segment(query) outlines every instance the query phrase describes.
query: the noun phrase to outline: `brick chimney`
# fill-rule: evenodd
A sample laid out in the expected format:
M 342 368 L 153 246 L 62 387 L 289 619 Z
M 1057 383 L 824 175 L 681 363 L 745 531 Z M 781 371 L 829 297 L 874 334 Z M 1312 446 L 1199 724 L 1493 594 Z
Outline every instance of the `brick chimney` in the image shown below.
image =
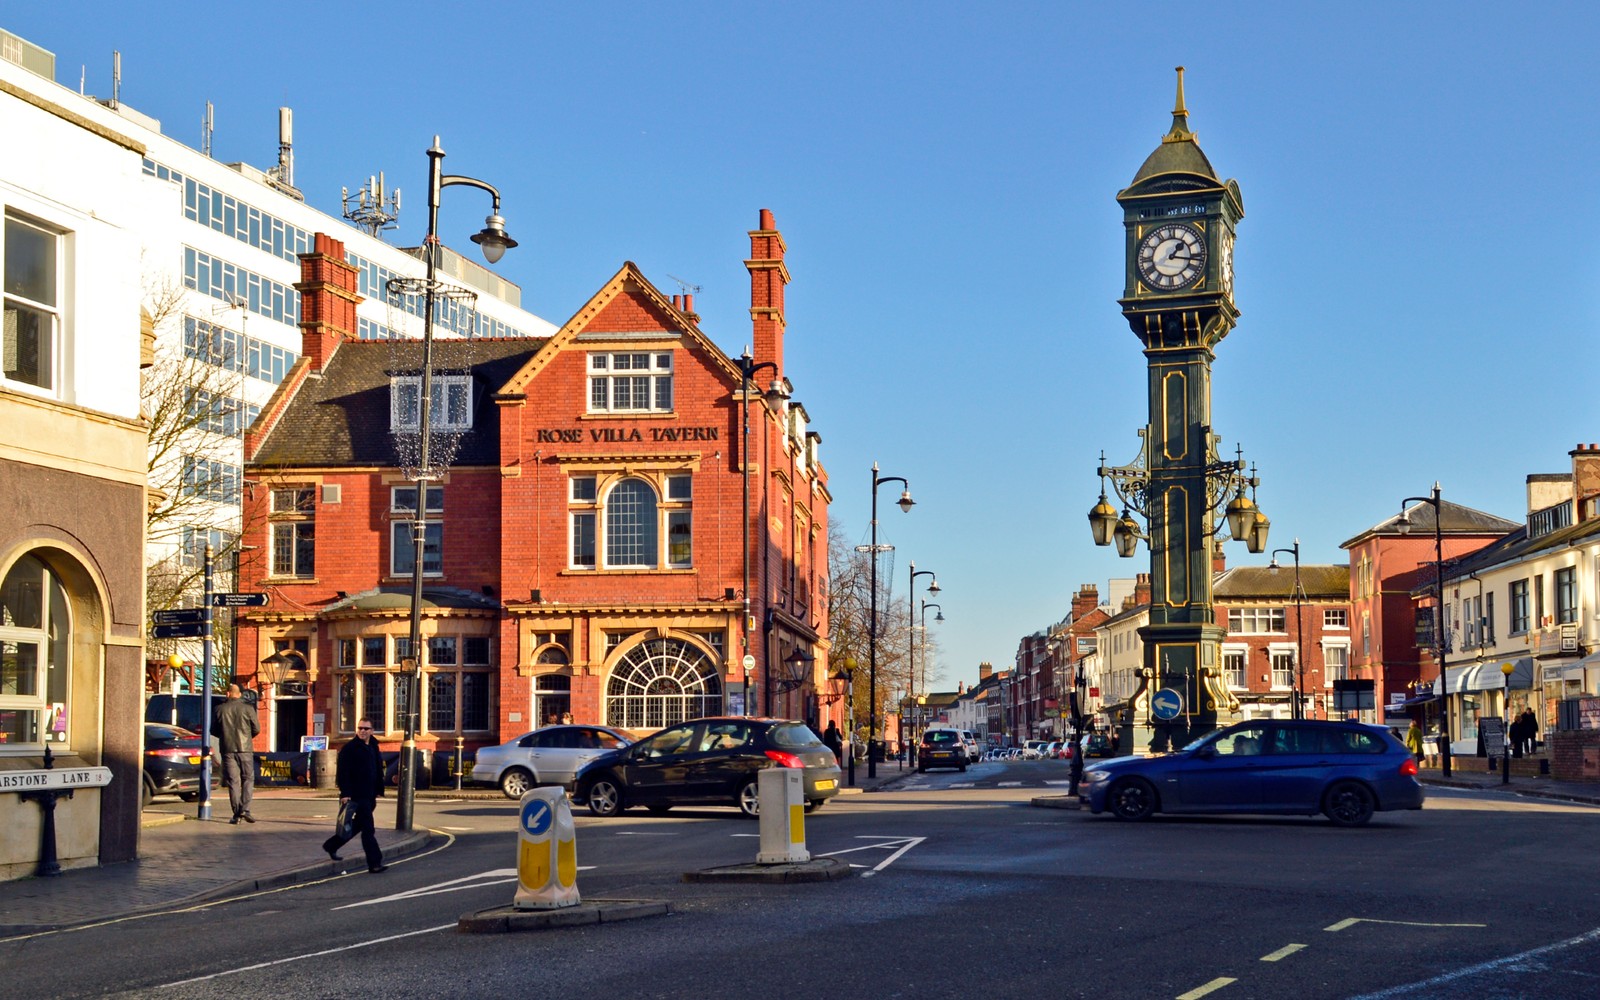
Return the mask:
M 978 668 L 980 683 L 989 679 L 993 674 L 994 670 L 992 662 L 988 661 L 981 661 Z
M 1151 604 L 1152 587 L 1150 573 L 1140 573 L 1136 575 L 1135 588 L 1133 597 L 1135 606 Z
M 1223 544 L 1220 540 L 1214 540 L 1212 544 L 1212 570 L 1213 576 L 1223 573 L 1226 569 L 1226 556 Z
M 755 363 L 772 362 L 776 367 L 772 380 L 781 381 L 784 376 L 783 344 L 786 325 L 784 295 L 789 276 L 784 260 L 786 246 L 769 209 L 760 209 L 758 229 L 749 232 L 751 243 L 750 259 L 744 261 L 751 278 L 751 316 L 753 328 L 753 355 Z
M 301 297 L 299 326 L 302 332 L 302 354 L 308 360 L 311 373 L 321 373 L 342 341 L 357 337 L 356 307 L 363 299 L 357 293 L 357 269 L 346 262 L 344 243 L 320 232 L 315 234 L 313 252 L 299 255 L 302 279 L 294 287 Z
M 1587 520 L 1586 513 L 1589 500 L 1600 495 L 1600 446 L 1592 442 L 1586 446 L 1580 443 L 1570 454 L 1572 459 L 1574 506 L 1578 522 Z
M 1099 605 L 1097 584 L 1083 584 L 1073 599 L 1071 607 L 1071 621 L 1078 621 L 1092 613 Z

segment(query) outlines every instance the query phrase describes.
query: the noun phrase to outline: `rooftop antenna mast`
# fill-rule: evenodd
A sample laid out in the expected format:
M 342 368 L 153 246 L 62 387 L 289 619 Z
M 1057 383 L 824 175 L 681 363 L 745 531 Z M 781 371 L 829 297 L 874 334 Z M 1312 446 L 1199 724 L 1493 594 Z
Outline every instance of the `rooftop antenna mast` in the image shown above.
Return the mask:
M 212 154 L 212 140 L 214 129 L 214 110 L 212 101 L 207 101 L 202 123 L 201 148 L 201 153 L 209 158 Z
M 401 205 L 401 191 L 397 186 L 392 193 L 386 192 L 384 176 L 381 171 L 375 178 L 370 176 L 366 185 L 358 189 L 353 199 L 348 187 L 342 188 L 343 216 L 353 224 L 378 238 L 383 230 L 395 228 Z
M 280 132 L 278 164 L 267 172 L 269 182 L 281 192 L 300 201 L 304 201 L 304 196 L 294 185 L 293 145 L 292 128 L 292 109 L 287 107 L 279 107 Z
M 702 286 L 691 284 L 684 280 L 668 273 L 668 277 L 680 287 L 680 291 L 685 294 L 694 293 L 698 293 L 702 290 Z

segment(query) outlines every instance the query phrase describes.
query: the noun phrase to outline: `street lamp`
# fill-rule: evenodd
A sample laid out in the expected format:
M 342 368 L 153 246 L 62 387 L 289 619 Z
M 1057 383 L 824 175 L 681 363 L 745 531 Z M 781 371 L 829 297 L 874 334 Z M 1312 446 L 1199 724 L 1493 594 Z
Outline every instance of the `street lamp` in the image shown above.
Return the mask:
M 746 659 L 750 659 L 750 638 L 755 629 L 755 619 L 752 613 L 751 586 L 750 492 L 749 479 L 750 426 L 748 405 L 753 378 L 759 371 L 770 370 L 777 376 L 779 367 L 772 361 L 756 363 L 747 349 L 738 359 L 741 378 L 739 394 L 741 417 L 741 443 L 743 590 L 743 634 Z M 776 377 L 762 397 L 770 408 L 787 396 Z M 750 669 L 746 664 L 742 682 L 742 715 L 750 715 L 749 693 L 750 683 Z M 770 714 L 770 682 L 764 685 L 766 713 Z M 763 450 L 765 455 L 768 434 L 763 434 Z M 763 466 L 763 481 L 765 485 L 767 470 Z
M 1299 719 L 1304 718 L 1304 676 L 1302 632 L 1303 608 L 1302 600 L 1303 594 L 1300 570 L 1300 544 L 1297 537 L 1290 548 L 1277 548 L 1272 551 L 1268 569 L 1275 574 L 1280 568 L 1276 558 L 1277 553 L 1292 553 L 1294 561 L 1294 580 L 1296 619 L 1296 644 L 1292 718 Z
M 404 732 L 400 761 L 396 819 L 396 830 L 404 832 L 412 830 L 415 789 L 415 751 L 422 661 L 421 616 L 428 502 L 427 495 L 428 482 L 435 477 L 429 469 L 431 423 L 433 326 L 435 300 L 442 290 L 437 274 L 440 249 L 437 227 L 440 196 L 444 187 L 463 185 L 486 191 L 492 198 L 492 208 L 483 230 L 469 238 L 480 247 L 490 265 L 499 261 L 506 250 L 519 245 L 507 233 L 500 212 L 500 192 L 490 184 L 467 176 L 442 174 L 443 152 L 438 135 L 426 153 L 429 159 L 427 230 L 423 247 L 427 273 L 420 289 L 424 295 L 422 357 L 419 402 L 419 454 L 413 524 L 413 557 L 409 638 L 401 681 L 404 691 Z
M 1509 687 L 1515 666 L 1512 662 L 1508 661 L 1500 665 L 1504 680 L 1502 718 L 1502 784 L 1509 784 L 1509 762 L 1512 748 L 1509 729 L 1510 721 Z
M 835 679 L 842 682 L 846 704 L 847 729 L 844 748 L 847 760 L 847 784 L 853 787 L 855 783 L 855 706 L 853 694 L 853 677 L 858 662 L 852 657 L 846 657 L 833 675 Z
M 909 567 L 908 592 L 908 618 L 907 622 L 908 642 L 908 684 L 910 698 L 915 699 L 917 689 L 915 667 L 915 632 L 912 612 L 915 599 L 915 580 L 921 575 L 936 576 L 932 571 L 916 571 L 915 562 L 910 562 Z M 927 587 L 929 593 L 936 594 L 941 590 L 935 577 Z
M 1433 508 L 1434 515 L 1435 565 L 1435 583 L 1436 589 L 1434 641 L 1436 663 L 1439 671 L 1440 699 L 1441 706 L 1440 741 L 1441 776 L 1448 778 L 1452 774 L 1447 673 L 1445 662 L 1442 573 L 1442 517 L 1440 484 L 1436 481 L 1428 497 L 1407 497 L 1401 501 L 1402 510 L 1396 522 L 1396 529 L 1402 535 L 1408 534 L 1411 526 L 1407 503 L 1429 503 Z
M 883 483 L 894 482 L 902 483 L 903 489 L 898 505 L 903 512 L 908 512 L 915 503 L 910 494 L 908 481 L 902 477 L 884 477 L 879 475 L 879 467 L 875 461 L 872 467 L 872 489 L 870 535 L 870 566 L 869 659 L 869 721 L 868 744 L 868 778 L 875 778 L 877 759 L 875 748 L 877 717 L 876 686 L 876 661 L 878 624 L 877 560 L 879 548 L 877 539 L 878 517 L 878 489 Z
M 941 605 L 935 602 L 929 602 L 924 599 L 920 601 L 920 624 L 923 647 L 922 665 L 923 675 L 922 682 L 923 696 L 915 696 L 915 662 L 912 663 L 911 675 L 913 679 L 913 695 L 918 706 L 916 720 L 918 734 L 926 725 L 925 712 L 925 695 L 927 694 L 926 669 L 927 658 L 926 643 L 927 628 L 926 623 L 926 612 L 929 608 L 940 609 L 936 615 L 935 622 L 945 621 Z M 927 588 L 931 592 L 938 592 L 936 581 Z

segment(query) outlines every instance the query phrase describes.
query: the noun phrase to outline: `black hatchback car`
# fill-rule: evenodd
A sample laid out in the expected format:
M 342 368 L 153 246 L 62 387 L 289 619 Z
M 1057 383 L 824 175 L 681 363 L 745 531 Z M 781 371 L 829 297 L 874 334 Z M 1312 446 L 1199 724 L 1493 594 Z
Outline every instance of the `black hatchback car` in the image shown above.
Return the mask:
M 148 806 L 155 794 L 178 794 L 185 802 L 198 799 L 201 784 L 201 767 L 205 752 L 199 735 L 186 729 L 169 724 L 148 722 L 144 724 L 145 746 L 143 761 L 142 806 Z M 213 773 L 213 785 L 217 777 Z
M 781 767 L 803 769 L 806 810 L 812 811 L 840 792 L 840 771 L 835 756 L 805 723 L 781 719 L 729 717 L 693 720 L 663 730 L 631 746 L 605 753 L 583 765 L 576 774 L 573 797 L 597 816 L 611 817 L 632 806 L 643 806 L 655 813 L 664 813 L 674 805 L 704 804 L 737 806 L 747 817 L 758 815 L 757 773 L 764 768 Z
M 918 750 L 918 769 L 919 773 L 938 767 L 952 767 L 964 772 L 967 768 L 967 756 L 961 733 L 957 730 L 941 729 L 931 729 L 924 732 Z

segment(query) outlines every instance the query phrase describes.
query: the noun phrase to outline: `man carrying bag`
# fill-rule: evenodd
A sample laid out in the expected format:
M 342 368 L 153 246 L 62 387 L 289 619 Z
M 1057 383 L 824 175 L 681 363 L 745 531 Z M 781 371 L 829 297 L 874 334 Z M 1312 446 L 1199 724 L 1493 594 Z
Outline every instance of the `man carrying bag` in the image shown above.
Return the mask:
M 378 745 L 374 740 L 371 720 L 362 717 L 357 724 L 357 737 L 342 746 L 336 758 L 336 783 L 340 793 L 340 827 L 322 846 L 333 860 L 340 860 L 337 850 L 359 833 L 369 872 L 380 873 L 387 869 L 375 834 L 374 817 L 376 798 L 384 794 L 384 768 Z M 354 812 L 353 820 L 346 816 L 346 807 Z

